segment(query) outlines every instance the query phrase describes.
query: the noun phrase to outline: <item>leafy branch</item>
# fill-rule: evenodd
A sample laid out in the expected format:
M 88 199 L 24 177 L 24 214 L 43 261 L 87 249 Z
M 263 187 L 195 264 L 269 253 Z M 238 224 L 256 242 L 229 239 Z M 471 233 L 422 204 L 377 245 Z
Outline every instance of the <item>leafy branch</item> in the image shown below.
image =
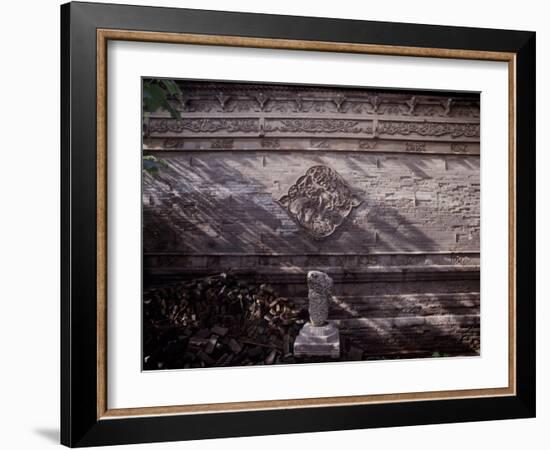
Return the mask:
M 163 160 L 156 157 L 152 155 L 144 155 L 142 161 L 143 159 L 143 170 L 151 175 L 156 175 L 158 172 L 160 167 L 167 167 L 167 163 Z
M 143 83 L 143 107 L 145 113 L 151 113 L 156 111 L 161 108 L 167 110 L 173 118 L 179 119 L 181 117 L 179 111 L 172 106 L 168 100 L 169 96 L 181 96 L 181 90 L 175 81 L 163 79 L 149 79 Z
M 175 81 L 163 79 L 149 79 L 143 83 L 143 105 L 144 115 L 148 115 L 162 108 L 169 112 L 172 118 L 179 119 L 181 118 L 179 111 L 170 104 L 168 97 L 181 96 L 181 90 Z M 168 166 L 165 161 L 152 155 L 143 156 L 143 171 L 154 177 L 158 172 L 161 166 Z

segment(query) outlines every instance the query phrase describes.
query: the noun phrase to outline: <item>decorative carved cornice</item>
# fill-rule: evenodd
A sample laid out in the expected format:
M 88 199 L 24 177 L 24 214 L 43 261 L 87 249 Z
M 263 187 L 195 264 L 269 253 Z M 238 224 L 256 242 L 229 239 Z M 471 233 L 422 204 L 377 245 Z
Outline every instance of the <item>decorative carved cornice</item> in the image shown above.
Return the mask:
M 372 150 L 376 148 L 378 143 L 376 140 L 360 140 L 358 143 L 358 148 L 362 150 Z
M 273 131 L 299 133 L 299 132 L 320 133 L 353 133 L 370 132 L 369 128 L 362 127 L 360 121 L 348 120 L 316 119 L 282 119 L 275 122 L 268 124 L 265 129 L 267 131 Z
M 415 134 L 421 136 L 443 136 L 448 135 L 454 138 L 463 136 L 466 137 L 479 137 L 480 129 L 479 124 L 457 123 L 414 122 L 383 121 L 379 121 L 376 130 L 379 135 L 406 135 Z
M 225 149 L 225 150 L 229 149 L 233 149 L 234 145 L 234 140 L 232 139 L 214 139 L 212 140 L 211 141 L 211 148 L 214 149 Z
M 279 139 L 271 139 L 267 138 L 269 139 L 262 139 L 260 142 L 261 147 L 267 149 L 276 149 L 280 148 L 281 144 Z
M 479 138 L 480 124 L 465 123 L 402 121 L 394 121 L 380 120 L 375 127 L 372 121 L 364 120 L 294 118 L 290 119 L 230 118 L 205 118 L 181 119 L 150 119 L 148 125 L 148 133 L 152 135 L 171 133 L 180 134 L 185 132 L 196 133 L 213 133 L 217 132 L 240 133 L 309 133 L 313 134 L 324 133 L 331 134 L 335 133 L 358 134 L 372 134 L 374 130 L 375 135 L 403 136 L 416 135 L 424 137 L 439 137 L 448 136 L 454 138 L 462 137 L 473 138 Z
M 426 148 L 426 146 L 425 142 L 420 142 L 408 141 L 405 143 L 405 147 L 408 152 L 424 152 Z
M 389 153 L 443 154 L 454 155 L 479 156 L 479 143 L 474 141 L 468 143 L 459 141 L 455 142 L 431 140 L 412 140 L 412 136 L 403 136 L 388 138 L 370 138 L 366 139 L 336 136 L 312 137 L 308 135 L 300 136 L 261 137 L 259 133 L 255 135 L 244 135 L 232 137 L 213 137 L 205 133 L 202 137 L 182 135 L 150 137 L 144 140 L 144 150 L 149 152 L 162 151 L 205 151 L 209 150 L 222 151 L 226 150 L 237 151 L 269 151 L 276 152 L 281 151 L 304 152 L 328 151 L 330 152 Z
M 451 143 L 451 151 L 454 153 L 467 153 L 468 151 L 468 144 L 464 143 Z
M 423 95 L 380 91 L 365 89 L 356 89 L 271 85 L 190 82 L 180 82 L 182 95 L 171 97 L 170 101 L 173 107 L 184 113 L 239 113 L 254 112 L 291 114 L 296 113 L 311 113 L 348 115 L 353 114 L 365 114 L 382 116 L 445 117 L 479 119 L 479 101 L 475 95 L 470 96 Z
M 148 127 L 148 132 L 152 134 L 155 133 L 182 133 L 185 131 L 189 131 L 193 133 L 211 133 L 221 131 L 232 133 L 238 132 L 251 133 L 259 131 L 259 123 L 257 119 L 237 119 L 202 118 L 200 119 L 150 119 Z
M 180 119 L 171 118 L 167 111 L 158 110 L 144 119 L 144 150 L 250 151 L 261 150 L 284 151 L 334 151 L 432 153 L 474 155 L 479 154 L 480 125 L 479 120 L 479 100 L 477 95 L 447 95 L 400 91 L 386 91 L 370 89 L 351 89 L 314 86 L 272 85 L 182 81 L 180 85 L 183 94 L 169 98 L 173 105 L 182 114 Z

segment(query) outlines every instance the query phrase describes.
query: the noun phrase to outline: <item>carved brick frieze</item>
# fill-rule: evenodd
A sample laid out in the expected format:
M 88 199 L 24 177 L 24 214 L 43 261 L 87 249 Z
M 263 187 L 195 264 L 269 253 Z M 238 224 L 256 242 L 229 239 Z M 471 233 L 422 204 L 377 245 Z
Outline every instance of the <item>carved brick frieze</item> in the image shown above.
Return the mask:
M 282 146 L 279 139 L 275 139 L 265 138 L 260 141 L 260 146 L 265 149 L 278 149 Z
M 232 139 L 215 139 L 211 140 L 211 148 L 214 149 L 233 149 L 234 147 L 234 140 Z
M 479 102 L 476 96 L 471 96 L 423 92 L 388 91 L 315 86 L 268 85 L 208 82 L 180 81 L 182 94 L 170 97 L 173 106 L 181 112 L 181 119 L 172 118 L 167 111 L 159 110 L 144 118 L 143 148 L 147 151 L 257 151 L 330 152 L 334 151 L 355 152 L 478 155 L 480 146 Z
M 161 149 L 183 149 L 185 144 L 184 140 L 169 138 L 170 139 L 165 139 L 160 143 L 156 145 L 159 145 Z M 154 147 L 154 142 L 152 146 L 151 144 L 148 146 Z
M 363 133 L 368 134 L 372 133 L 372 122 L 368 121 L 337 119 L 311 119 L 307 118 L 285 119 L 271 119 L 263 121 L 255 118 L 233 118 L 229 119 L 213 118 L 195 118 L 191 119 L 150 119 L 147 131 L 149 135 L 176 134 L 191 133 L 195 134 L 223 132 L 232 133 L 253 133 L 260 134 L 269 133 L 324 134 L 345 133 L 354 134 Z
M 291 133 L 350 133 L 354 134 L 361 133 L 370 133 L 372 130 L 372 122 L 353 120 L 325 119 L 281 119 L 268 122 L 264 131 Z
M 310 145 L 312 149 L 329 149 L 331 148 L 329 139 L 311 139 L 310 141 Z
M 462 143 L 451 143 L 451 151 L 454 153 L 467 153 L 468 151 L 468 144 Z
M 479 155 L 480 144 L 472 138 L 467 143 L 459 140 L 450 143 L 448 137 L 425 138 L 420 139 L 413 134 L 400 136 L 394 135 L 378 138 L 374 137 L 362 138 L 363 134 L 329 133 L 324 134 L 306 133 L 275 134 L 262 137 L 259 132 L 255 134 L 235 133 L 226 135 L 220 134 L 211 137 L 207 132 L 201 135 L 195 134 L 173 134 L 169 137 L 163 136 L 151 136 L 144 139 L 144 150 L 151 151 L 205 151 L 209 150 L 222 151 L 226 150 L 237 151 L 284 151 L 303 152 L 320 151 L 343 152 L 399 153 L 440 154 L 475 156 Z
M 479 118 L 479 105 L 456 101 L 449 106 L 449 99 L 433 101 L 413 99 L 414 97 L 391 98 L 385 99 L 378 96 L 367 98 L 350 98 L 340 95 L 336 95 L 332 97 L 321 98 L 293 97 L 266 97 L 259 96 L 255 98 L 245 97 L 237 98 L 213 96 L 209 98 L 201 98 L 170 101 L 172 106 L 182 112 L 199 113 L 217 113 L 221 112 L 232 113 L 260 112 L 271 113 L 321 113 L 360 114 L 398 116 L 454 117 Z
M 457 265 L 467 265 L 472 264 L 472 260 L 469 256 L 465 255 L 461 255 L 457 254 L 458 255 L 453 255 L 451 256 L 451 260 L 452 264 Z
M 422 142 L 412 142 L 408 141 L 405 143 L 405 147 L 408 152 L 424 152 L 426 148 L 426 143 Z
M 376 148 L 378 143 L 376 140 L 359 140 L 358 143 L 358 148 L 362 150 L 372 150 Z
M 387 93 L 365 89 L 361 91 L 335 88 L 266 85 L 262 86 L 230 84 L 202 83 L 194 82 L 187 86 L 185 82 L 181 82 L 181 88 L 184 94 L 179 96 L 173 96 L 170 101 L 173 107 L 184 113 L 215 113 L 219 112 L 232 113 L 258 112 L 291 114 L 296 113 L 351 114 L 362 114 L 396 116 L 479 118 L 479 102 L 457 96 L 426 95 L 418 95 L 402 93 Z
M 152 136 L 157 135 L 190 133 L 194 134 L 223 132 L 230 133 L 255 133 L 328 134 L 343 133 L 352 135 L 363 134 L 373 134 L 379 136 L 408 136 L 415 135 L 423 137 L 479 138 L 481 125 L 473 123 L 464 123 L 401 121 L 379 121 L 375 127 L 372 121 L 337 119 L 314 119 L 304 118 L 259 120 L 251 118 L 233 118 L 229 119 L 213 118 L 197 118 L 195 119 L 151 119 L 148 124 L 148 134 Z
M 256 119 L 247 119 L 233 118 L 229 119 L 213 118 L 202 118 L 198 119 L 150 119 L 148 126 L 148 131 L 150 134 L 175 133 L 182 133 L 186 131 L 193 133 L 212 133 L 222 131 L 233 133 L 239 132 L 244 133 L 254 133 L 259 131 L 259 121 Z
M 463 137 L 479 137 L 480 129 L 480 124 L 464 123 L 448 123 L 426 122 L 394 121 L 379 121 L 377 128 L 377 133 L 381 135 L 416 135 L 428 137 L 450 136 L 454 138 Z

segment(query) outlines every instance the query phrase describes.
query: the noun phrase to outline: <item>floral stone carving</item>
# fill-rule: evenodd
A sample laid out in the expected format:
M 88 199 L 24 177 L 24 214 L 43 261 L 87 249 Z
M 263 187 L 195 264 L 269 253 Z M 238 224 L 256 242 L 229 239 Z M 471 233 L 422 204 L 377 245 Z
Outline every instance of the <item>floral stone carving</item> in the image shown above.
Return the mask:
M 295 221 L 317 240 L 328 237 L 341 225 L 355 207 L 359 206 L 363 202 L 356 197 L 342 177 L 334 170 L 326 166 L 313 166 L 290 187 L 287 194 L 279 199 L 278 203 L 283 206 Z

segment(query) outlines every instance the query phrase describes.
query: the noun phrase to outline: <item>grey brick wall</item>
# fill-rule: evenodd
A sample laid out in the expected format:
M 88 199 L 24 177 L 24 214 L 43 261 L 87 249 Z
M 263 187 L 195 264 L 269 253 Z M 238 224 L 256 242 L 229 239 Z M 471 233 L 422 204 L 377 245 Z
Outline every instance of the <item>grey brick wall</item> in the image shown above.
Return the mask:
M 428 354 L 433 351 L 466 354 L 479 349 L 479 275 L 480 221 L 479 96 L 469 95 L 427 93 L 211 83 L 180 82 L 184 95 L 170 100 L 181 113 L 181 119 L 172 119 L 162 110 L 144 119 L 143 151 L 164 161 L 157 175 L 143 176 L 143 242 L 145 283 L 156 283 L 225 271 L 238 271 L 251 282 L 272 282 L 280 292 L 300 302 L 307 295 L 304 275 L 308 269 L 324 269 L 334 277 L 336 295 L 356 313 L 349 314 L 335 303 L 332 314 L 348 338 L 361 343 L 361 337 L 378 335 L 372 354 L 399 352 L 404 345 L 410 354 Z M 315 240 L 278 202 L 311 166 L 329 166 L 341 176 L 360 203 L 330 236 Z
M 143 198 L 145 252 L 178 252 L 196 255 L 215 253 L 280 253 L 301 254 L 309 252 L 332 253 L 422 252 L 427 251 L 479 252 L 479 156 L 461 156 L 369 153 L 365 154 L 342 152 L 337 154 L 325 151 L 312 153 L 251 151 L 246 153 L 205 151 L 191 156 L 186 154 L 162 152 L 156 154 L 168 164 L 156 178 L 145 176 Z M 354 192 L 363 202 L 331 237 L 321 241 L 312 240 L 277 201 L 308 168 L 320 164 L 331 167 L 344 177 Z

